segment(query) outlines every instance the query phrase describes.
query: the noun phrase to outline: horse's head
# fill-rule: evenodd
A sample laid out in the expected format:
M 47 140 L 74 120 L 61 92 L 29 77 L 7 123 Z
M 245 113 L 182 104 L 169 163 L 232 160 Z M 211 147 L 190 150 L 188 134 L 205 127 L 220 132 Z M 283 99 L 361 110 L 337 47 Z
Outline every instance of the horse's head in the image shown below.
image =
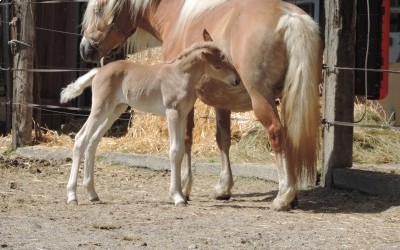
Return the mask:
M 83 31 L 83 38 L 80 45 L 80 52 L 83 59 L 87 61 L 98 61 L 101 57 L 105 56 L 118 49 L 135 30 L 131 15 L 131 9 L 129 5 L 129 1 L 119 0 L 90 0 L 88 6 L 84 15 L 84 19 L 82 27 Z
M 236 86 L 240 84 L 241 80 L 236 70 L 222 51 L 213 43 L 206 50 L 202 51 L 201 57 L 206 63 L 206 73 L 211 77 L 218 80 L 229 84 L 233 86 Z M 208 32 L 204 29 L 203 36 L 205 41 L 212 41 L 212 39 Z

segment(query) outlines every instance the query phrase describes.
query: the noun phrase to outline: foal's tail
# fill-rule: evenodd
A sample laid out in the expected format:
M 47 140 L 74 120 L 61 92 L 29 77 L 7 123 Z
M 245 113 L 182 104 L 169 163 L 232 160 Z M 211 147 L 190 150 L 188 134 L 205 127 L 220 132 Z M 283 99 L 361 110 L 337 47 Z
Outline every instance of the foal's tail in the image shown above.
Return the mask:
M 68 85 L 66 88 L 62 89 L 60 97 L 60 103 L 65 103 L 74 98 L 82 94 L 83 90 L 88 87 L 92 85 L 92 80 L 99 70 L 96 68 L 94 68 L 84 75 L 80 77 L 74 82 Z
M 322 67 L 322 48 L 321 44 L 318 24 L 307 15 L 287 12 L 281 17 L 277 27 L 278 31 L 282 32 L 286 45 L 288 60 L 288 65 L 283 94 L 282 103 L 282 118 L 286 131 L 285 152 L 288 162 L 290 168 L 293 168 L 299 185 L 308 184 L 315 184 L 316 173 L 320 135 L 320 106 L 318 88 Z

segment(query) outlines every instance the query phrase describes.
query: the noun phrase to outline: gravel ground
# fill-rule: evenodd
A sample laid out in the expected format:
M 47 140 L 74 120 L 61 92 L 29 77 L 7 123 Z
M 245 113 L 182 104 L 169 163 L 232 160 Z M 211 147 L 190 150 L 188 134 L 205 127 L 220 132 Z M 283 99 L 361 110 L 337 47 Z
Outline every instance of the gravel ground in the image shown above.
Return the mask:
M 290 249 L 400 249 L 400 199 L 369 196 L 354 191 L 326 190 L 319 187 L 300 193 L 298 208 L 289 212 L 275 212 L 269 208 L 277 192 L 277 184 L 260 179 L 235 177 L 234 197 L 229 201 L 216 201 L 209 197 L 213 186 L 217 181 L 218 176 L 202 173 L 194 173 L 195 181 L 191 199 L 187 207 L 175 207 L 168 196 L 169 171 L 156 171 L 101 162 L 97 162 L 96 171 L 96 186 L 101 202 L 92 203 L 88 201 L 82 186 L 78 186 L 79 206 L 66 205 L 66 183 L 69 175 L 70 163 L 65 160 L 42 160 L 12 156 L 0 156 L 0 248 L 5 249 Z

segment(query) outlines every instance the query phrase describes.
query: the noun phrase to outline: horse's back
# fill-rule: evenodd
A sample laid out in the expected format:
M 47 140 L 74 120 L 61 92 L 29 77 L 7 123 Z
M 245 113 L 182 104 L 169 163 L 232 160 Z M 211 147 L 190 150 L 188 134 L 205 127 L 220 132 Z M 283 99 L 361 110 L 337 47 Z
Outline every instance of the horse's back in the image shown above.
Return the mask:
M 280 86 L 284 79 L 288 60 L 283 34 L 276 31 L 280 18 L 288 12 L 304 14 L 302 10 L 295 6 L 282 1 L 274 0 L 267 1 L 263 0 L 229 0 L 207 11 L 194 18 L 188 25 L 181 41 L 173 42 L 175 50 L 180 46 L 185 47 L 201 39 L 200 32 L 205 27 L 210 33 L 215 41 L 221 49 L 230 59 L 242 78 L 245 85 L 234 89 L 229 86 L 207 81 L 202 83 L 199 87 L 198 92 L 200 98 L 203 102 L 216 107 L 239 111 L 249 110 L 252 106 L 249 94 L 246 92 L 251 88 L 259 88 L 258 91 L 271 94 L 271 98 L 279 96 L 282 86 Z M 165 48 L 167 56 L 176 53 L 173 49 L 167 50 L 171 47 L 167 44 Z

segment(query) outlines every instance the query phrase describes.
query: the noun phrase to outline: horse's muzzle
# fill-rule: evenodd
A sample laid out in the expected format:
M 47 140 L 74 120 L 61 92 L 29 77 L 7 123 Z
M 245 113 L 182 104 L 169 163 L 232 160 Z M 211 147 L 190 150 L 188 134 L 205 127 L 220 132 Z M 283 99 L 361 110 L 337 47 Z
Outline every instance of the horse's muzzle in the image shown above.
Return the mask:
M 82 59 L 88 62 L 98 62 L 100 59 L 100 55 L 98 50 L 84 37 L 81 42 L 80 45 L 80 52 Z

